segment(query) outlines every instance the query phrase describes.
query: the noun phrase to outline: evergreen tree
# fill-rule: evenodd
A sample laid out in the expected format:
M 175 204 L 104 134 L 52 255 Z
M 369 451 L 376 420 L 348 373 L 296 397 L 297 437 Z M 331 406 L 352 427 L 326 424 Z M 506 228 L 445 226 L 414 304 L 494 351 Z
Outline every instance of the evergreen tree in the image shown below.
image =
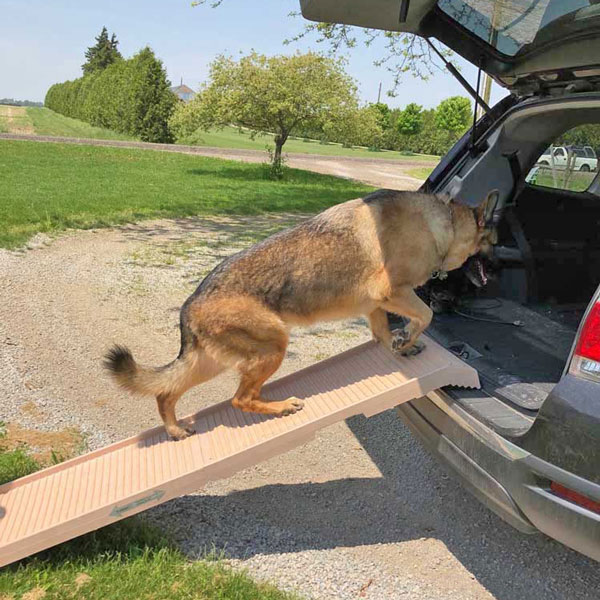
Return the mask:
M 114 32 L 110 38 L 106 27 L 103 27 L 101 32 L 96 38 L 96 44 L 88 48 L 85 53 L 86 62 L 82 66 L 84 76 L 104 69 L 111 64 L 123 58 L 118 49 L 118 41 Z
M 143 141 L 160 142 L 172 142 L 172 137 L 168 123 L 178 99 L 170 90 L 170 83 L 163 65 L 150 48 L 144 48 L 132 58 L 127 60 L 120 59 L 103 69 L 75 80 L 53 85 L 47 92 L 45 103 L 47 107 L 61 114 L 83 120 L 93 125 L 110 129 L 138 137 Z

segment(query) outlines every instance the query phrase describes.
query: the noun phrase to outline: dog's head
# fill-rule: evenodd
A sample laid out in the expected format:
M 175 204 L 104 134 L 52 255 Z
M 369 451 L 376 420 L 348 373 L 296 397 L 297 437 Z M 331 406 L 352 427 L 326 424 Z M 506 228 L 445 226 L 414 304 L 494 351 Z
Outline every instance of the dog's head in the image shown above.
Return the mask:
M 454 240 L 444 261 L 443 270 L 450 271 L 465 266 L 467 275 L 474 283 L 480 287 L 486 284 L 487 280 L 482 256 L 489 256 L 496 241 L 496 232 L 491 219 L 497 200 L 497 193 L 491 192 L 479 206 L 473 209 L 461 204 L 453 204 L 454 224 Z
M 494 212 L 498 203 L 498 192 L 494 190 L 488 194 L 483 202 L 479 206 L 474 209 L 474 218 L 477 225 L 477 235 L 478 237 L 476 253 L 480 253 L 486 256 L 490 256 L 494 245 L 497 243 L 497 230 L 494 221 Z
M 474 218 L 477 230 L 474 250 L 466 262 L 464 267 L 465 273 L 469 280 L 477 287 L 483 287 L 488 282 L 488 276 L 485 267 L 485 259 L 490 258 L 492 254 L 494 246 L 498 240 L 496 227 L 493 221 L 493 214 L 496 208 L 498 201 L 498 193 L 494 190 L 488 194 L 486 198 L 481 205 L 474 209 Z

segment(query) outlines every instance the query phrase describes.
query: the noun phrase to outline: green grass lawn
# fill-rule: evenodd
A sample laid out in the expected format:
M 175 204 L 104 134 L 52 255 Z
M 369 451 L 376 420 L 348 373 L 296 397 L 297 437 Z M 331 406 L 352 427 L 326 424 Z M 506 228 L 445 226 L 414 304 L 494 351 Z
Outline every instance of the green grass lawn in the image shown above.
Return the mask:
M 206 559 L 191 562 L 157 529 L 135 517 L 86 535 L 3 569 L 0 573 L 0 599 L 19 599 L 70 600 L 75 599 L 104 600 L 295 600 L 297 596 L 279 590 L 271 585 L 254 582 L 246 573 L 230 569 L 220 560 Z
M 284 146 L 284 153 L 306 153 L 310 154 L 375 159 L 389 159 L 406 160 L 406 159 L 437 163 L 440 158 L 436 156 L 390 151 L 370 151 L 364 148 L 345 148 L 340 144 L 332 143 L 322 144 L 317 141 L 303 141 L 302 139 L 290 138 Z M 185 139 L 181 140 L 181 144 L 189 144 L 214 147 L 259 150 L 265 150 L 266 146 L 274 147 L 273 136 L 261 135 L 252 140 L 248 131 L 240 132 L 237 128 L 231 127 L 207 132 L 199 131 Z
M 38 232 L 49 232 L 73 228 L 91 228 L 136 221 L 149 218 L 228 214 L 258 214 L 272 212 L 316 212 L 334 204 L 362 195 L 371 190 L 368 186 L 330 176 L 290 169 L 284 181 L 273 181 L 266 178 L 264 165 L 154 151 L 1 140 L 0 153 L 0 247 L 16 247 Z
M 0 599 L 57 600 L 87 599 L 94 600 L 247 600 L 293 600 L 296 596 L 282 592 L 269 585 L 255 583 L 245 573 L 230 570 L 220 561 L 210 559 L 191 562 L 170 542 L 163 532 L 144 523 L 141 519 L 134 517 L 76 539 L 4 568 L 0 572 Z M 0 484 L 18 478 L 37 470 L 39 465 L 24 448 L 8 451 L 2 447 L 4 431 L 0 422 Z
M 118 140 L 132 140 L 132 137 L 106 129 L 95 127 L 82 121 L 63 116 L 45 107 L 27 107 L 27 115 L 30 119 L 36 134 L 43 135 L 67 137 Z

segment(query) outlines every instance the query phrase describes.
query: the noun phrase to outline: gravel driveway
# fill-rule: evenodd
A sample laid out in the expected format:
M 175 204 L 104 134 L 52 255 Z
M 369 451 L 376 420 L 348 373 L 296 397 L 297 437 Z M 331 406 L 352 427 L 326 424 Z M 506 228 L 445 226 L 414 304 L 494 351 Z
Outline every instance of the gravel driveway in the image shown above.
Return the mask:
M 599 565 L 546 538 L 522 536 L 485 509 L 440 468 L 417 443 L 392 410 L 367 420 L 358 417 L 323 430 L 308 444 L 146 513 L 147 517 L 170 529 L 191 557 L 216 548 L 257 576 L 316 599 L 487 599 L 492 598 L 597 599 L 600 582 Z M 119 393 L 107 380 L 100 367 L 101 356 L 112 341 L 128 343 L 141 362 L 159 365 L 171 360 L 178 352 L 178 308 L 198 281 L 220 259 L 299 217 L 285 215 L 249 218 L 164 220 L 120 228 L 64 234 L 54 241 L 39 235 L 23 253 L 0 250 L 2 297 L 0 304 L 0 419 L 47 431 L 75 425 L 85 433 L 92 449 L 160 422 L 153 402 Z M 364 321 L 355 320 L 298 330 L 293 336 L 280 376 L 369 339 Z M 179 405 L 181 415 L 230 396 L 236 383 L 229 373 L 190 392 Z

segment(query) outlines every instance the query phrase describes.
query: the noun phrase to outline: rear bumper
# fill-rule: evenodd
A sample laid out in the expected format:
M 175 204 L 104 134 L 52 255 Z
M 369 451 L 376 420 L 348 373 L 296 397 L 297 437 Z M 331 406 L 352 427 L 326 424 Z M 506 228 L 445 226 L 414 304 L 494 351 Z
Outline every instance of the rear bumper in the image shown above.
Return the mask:
M 524 533 L 541 532 L 600 562 L 600 515 L 562 498 L 550 491 L 550 482 L 555 481 L 596 501 L 600 501 L 600 486 L 534 456 L 527 451 L 502 437 L 467 413 L 451 398 L 441 390 L 421 399 L 399 406 L 399 413 L 412 431 L 439 460 L 461 479 L 466 488 L 499 516 Z

